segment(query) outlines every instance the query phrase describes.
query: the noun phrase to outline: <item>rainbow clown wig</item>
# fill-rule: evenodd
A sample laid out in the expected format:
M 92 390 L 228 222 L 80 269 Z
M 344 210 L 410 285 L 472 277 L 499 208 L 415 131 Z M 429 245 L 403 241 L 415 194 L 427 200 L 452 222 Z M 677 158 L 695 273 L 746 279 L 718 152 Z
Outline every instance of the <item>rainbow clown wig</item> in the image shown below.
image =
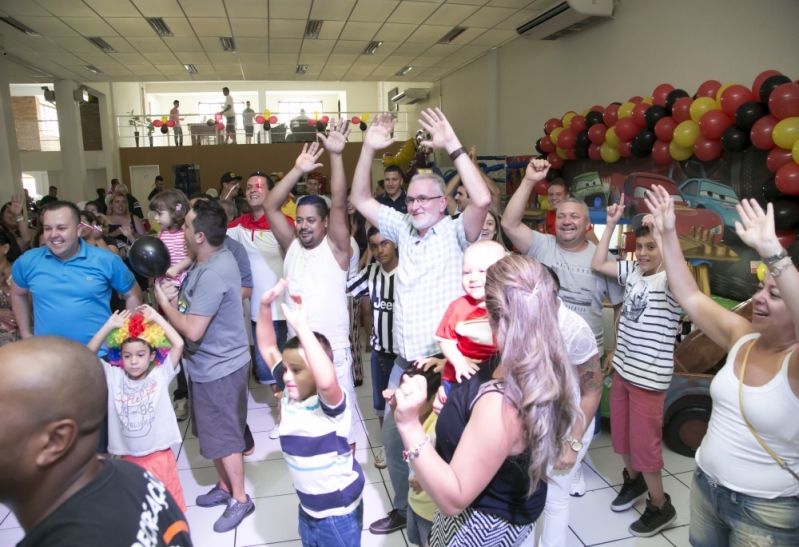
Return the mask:
M 106 340 L 106 345 L 109 350 L 106 359 L 111 365 L 121 367 L 123 363 L 121 352 L 122 347 L 126 342 L 138 340 L 147 344 L 155 353 L 155 361 L 157 365 L 162 365 L 168 354 L 171 346 L 163 329 L 154 322 L 147 322 L 141 313 L 136 313 L 129 318 L 122 327 L 113 330 Z

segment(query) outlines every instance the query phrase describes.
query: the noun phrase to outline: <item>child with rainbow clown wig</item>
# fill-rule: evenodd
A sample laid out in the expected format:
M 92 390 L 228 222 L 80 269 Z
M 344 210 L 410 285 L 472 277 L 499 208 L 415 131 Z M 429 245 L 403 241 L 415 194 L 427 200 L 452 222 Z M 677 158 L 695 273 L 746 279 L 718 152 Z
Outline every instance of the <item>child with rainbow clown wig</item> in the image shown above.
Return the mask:
M 184 342 L 174 328 L 149 305 L 141 305 L 134 314 L 127 310 L 114 313 L 87 345 L 90 350 L 97 352 L 104 341 L 108 351 L 101 363 L 104 369 L 108 391 L 108 452 L 139 465 L 161 480 L 182 510 L 187 511 L 171 445 L 180 443 L 182 439 L 168 391 L 171 380 L 176 376 Z

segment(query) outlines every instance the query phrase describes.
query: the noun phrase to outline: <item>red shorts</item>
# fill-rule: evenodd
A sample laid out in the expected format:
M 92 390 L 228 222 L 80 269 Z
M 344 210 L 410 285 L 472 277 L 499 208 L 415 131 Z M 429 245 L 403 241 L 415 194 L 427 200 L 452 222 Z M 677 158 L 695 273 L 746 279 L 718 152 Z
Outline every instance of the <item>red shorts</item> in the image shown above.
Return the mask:
M 618 373 L 614 371 L 610 393 L 610 416 L 612 445 L 616 453 L 630 455 L 634 470 L 641 472 L 659 472 L 663 466 L 662 447 L 661 447 L 665 391 L 653 391 L 637 387 L 622 378 Z
M 148 471 L 162 482 L 172 496 L 179 507 L 185 513 L 187 509 L 181 484 L 178 475 L 174 452 L 170 449 L 166 449 L 142 456 L 135 456 L 125 455 L 120 458 L 138 465 Z

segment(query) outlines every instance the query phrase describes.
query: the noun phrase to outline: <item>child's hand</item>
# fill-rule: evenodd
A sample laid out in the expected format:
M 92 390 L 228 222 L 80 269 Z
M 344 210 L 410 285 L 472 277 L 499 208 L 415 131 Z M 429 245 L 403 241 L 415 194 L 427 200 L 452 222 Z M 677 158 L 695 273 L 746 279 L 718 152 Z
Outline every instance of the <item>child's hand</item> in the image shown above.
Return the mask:
M 275 301 L 281 296 L 286 289 L 288 285 L 287 279 L 281 278 L 272 288 L 264 292 L 260 300 L 260 305 L 269 307 Z
M 131 312 L 127 310 L 123 310 L 121 311 L 115 311 L 109 318 L 106 323 L 107 326 L 112 329 L 121 328 L 130 317 L 131 316 Z
M 417 494 L 418 494 L 424 491 L 420 483 L 415 479 L 409 479 L 409 487 Z
M 396 403 L 395 394 L 396 390 L 392 389 L 385 389 L 382 393 L 383 398 L 393 411 L 396 407 Z
M 621 219 L 623 215 L 624 211 L 624 194 L 621 194 L 619 203 L 610 204 L 607 208 L 607 224 L 617 224 Z
M 479 370 L 479 365 L 474 361 L 464 356 L 462 362 L 453 363 L 453 367 L 455 371 L 455 377 L 457 382 L 459 383 L 470 378 Z
M 181 273 L 180 269 L 175 266 L 172 266 L 166 270 L 165 276 L 169 278 L 177 278 Z
M 615 350 L 607 354 L 605 357 L 602 368 L 602 372 L 603 376 L 608 376 L 614 371 L 612 363 L 615 355 Z
M 675 229 L 676 217 L 674 211 L 674 202 L 666 189 L 659 185 L 653 185 L 652 189 L 646 191 L 644 200 L 650 212 L 653 216 L 654 225 L 661 234 Z
M 163 319 L 161 315 L 153 308 L 149 305 L 143 304 L 137 307 L 137 312 L 140 312 L 145 320 L 149 322 L 158 322 Z
M 281 304 L 282 309 L 289 325 L 296 331 L 301 327 L 307 325 L 307 318 L 306 311 L 302 304 L 302 298 L 300 294 L 290 294 L 290 298 L 295 302 L 294 306 L 290 307 L 284 303 Z
M 425 371 L 432 369 L 437 373 L 441 373 L 442 372 L 446 362 L 446 359 L 439 358 L 434 356 L 418 359 L 414 361 L 413 366 L 418 369 L 421 369 Z
M 440 386 L 438 390 L 435 398 L 433 402 L 433 411 L 436 415 L 440 414 L 443 407 L 446 403 L 448 398 L 444 386 Z

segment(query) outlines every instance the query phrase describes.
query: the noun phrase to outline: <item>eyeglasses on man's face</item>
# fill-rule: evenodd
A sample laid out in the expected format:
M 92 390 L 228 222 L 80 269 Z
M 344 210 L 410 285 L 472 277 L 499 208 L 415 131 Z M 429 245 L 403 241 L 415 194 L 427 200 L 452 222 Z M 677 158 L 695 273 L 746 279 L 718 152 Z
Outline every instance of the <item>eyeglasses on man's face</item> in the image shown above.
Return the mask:
M 426 205 L 428 203 L 433 200 L 439 199 L 443 197 L 443 195 L 432 196 L 430 197 L 421 195 L 423 196 L 406 196 L 405 202 L 408 206 L 412 206 L 417 203 L 422 205 Z

